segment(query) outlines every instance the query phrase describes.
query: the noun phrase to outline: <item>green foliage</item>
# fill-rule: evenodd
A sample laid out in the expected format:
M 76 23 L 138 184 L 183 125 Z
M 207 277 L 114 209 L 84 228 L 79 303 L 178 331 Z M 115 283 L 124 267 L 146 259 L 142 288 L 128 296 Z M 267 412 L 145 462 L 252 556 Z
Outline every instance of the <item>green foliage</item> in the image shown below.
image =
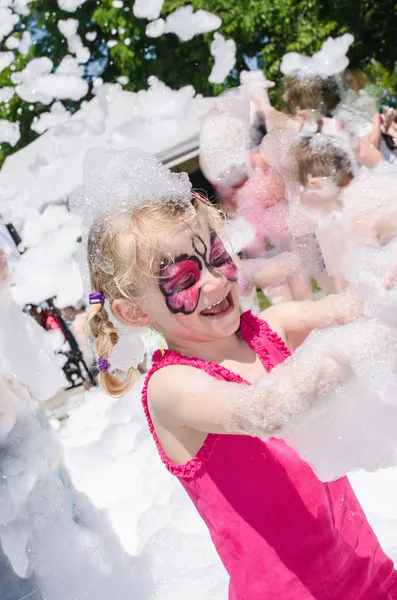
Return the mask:
M 57 27 L 58 19 L 77 18 L 79 22 L 78 32 L 91 53 L 91 58 L 86 67 L 86 76 L 89 81 L 99 75 L 106 81 L 114 81 L 121 75 L 129 77 L 128 90 L 134 91 L 147 87 L 147 78 L 153 74 L 175 89 L 191 83 L 198 92 L 207 95 L 218 94 L 223 88 L 237 85 L 240 71 L 255 64 L 264 69 L 269 78 L 280 82 L 279 66 L 282 57 L 288 50 L 311 54 L 319 49 L 323 41 L 330 35 L 335 36 L 350 30 L 357 38 L 351 51 L 352 67 L 365 70 L 385 97 L 395 94 L 397 75 L 395 67 L 397 52 L 393 22 L 396 11 L 396 0 L 333 0 L 329 2 L 320 0 L 165 0 L 162 14 L 163 18 L 181 6 L 192 4 L 195 10 L 206 9 L 220 16 L 223 22 L 219 31 L 227 38 L 233 38 L 237 45 L 237 64 L 223 86 L 209 84 L 208 79 L 213 63 L 210 51 L 213 34 L 198 36 L 188 42 L 182 42 L 174 35 L 165 35 L 155 39 L 148 38 L 144 32 L 148 21 L 136 19 L 132 11 L 133 0 L 125 1 L 123 9 L 114 8 L 111 0 L 88 0 L 73 14 L 60 10 L 56 0 L 33 0 L 29 17 L 23 17 L 15 31 L 20 36 L 25 27 L 33 33 L 35 43 L 27 57 L 19 56 L 14 65 L 19 72 L 33 56 L 49 56 L 56 67 L 67 52 L 67 44 Z M 21 138 L 14 150 L 7 144 L 0 145 L 0 166 L 7 154 L 21 148 L 37 136 L 30 128 L 33 118 L 49 108 L 39 104 L 29 105 L 16 96 L 7 104 L 0 104 L 0 117 L 20 122 Z M 0 74 L 0 86 L 9 85 L 12 71 L 9 67 Z M 98 37 L 90 43 L 85 38 L 86 31 L 95 31 Z M 64 102 L 68 109 L 74 111 L 80 103 Z M 277 104 L 280 94 L 280 85 L 273 93 L 273 99 Z M 109 49 L 107 44 L 112 39 L 118 43 Z

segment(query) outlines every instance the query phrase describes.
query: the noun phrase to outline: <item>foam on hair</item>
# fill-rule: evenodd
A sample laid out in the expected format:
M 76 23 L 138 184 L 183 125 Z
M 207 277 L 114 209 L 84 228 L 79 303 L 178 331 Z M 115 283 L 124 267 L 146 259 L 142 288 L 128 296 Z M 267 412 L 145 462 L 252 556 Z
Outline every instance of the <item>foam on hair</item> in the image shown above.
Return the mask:
M 132 306 L 138 305 L 144 293 L 145 285 L 158 274 L 158 260 L 161 250 L 161 235 L 183 223 L 190 226 L 195 219 L 205 219 L 214 227 L 218 217 L 216 209 L 200 201 L 199 196 L 193 197 L 191 184 L 186 173 L 173 173 L 156 158 L 137 149 L 115 151 L 102 148 L 93 148 L 88 151 L 84 164 L 84 183 L 70 200 L 70 208 L 82 217 L 82 241 L 80 253 L 80 266 L 86 292 L 102 292 L 107 301 L 105 305 L 91 305 L 88 317 L 88 327 L 96 341 L 96 349 L 99 358 L 109 360 L 113 349 L 118 341 L 118 328 L 114 323 L 115 317 L 110 315 L 106 307 L 108 305 L 111 311 L 114 300 L 123 299 L 130 301 Z M 129 390 L 138 377 L 138 372 L 133 368 L 121 377 L 111 369 L 99 374 L 99 381 L 105 392 L 115 396 L 120 396 Z
M 335 179 L 338 185 L 342 187 L 348 183 L 354 178 L 355 170 L 354 158 L 346 142 L 340 137 L 318 133 L 312 136 L 299 136 L 292 147 L 292 153 L 296 167 L 298 180 L 301 185 L 306 186 L 310 177 L 331 177 Z
M 316 74 L 305 74 L 297 71 L 283 77 L 284 92 L 287 103 L 292 112 L 297 112 L 300 110 L 317 110 L 324 114 L 335 109 L 341 100 L 340 90 L 337 81 L 335 77 L 327 77 Z
M 87 249 L 91 289 L 103 293 L 111 308 L 115 299 L 124 299 L 130 301 L 132 309 L 140 304 L 145 294 L 145 287 L 154 279 L 158 277 L 162 238 L 179 226 L 194 226 L 195 221 L 206 222 L 212 228 L 218 227 L 221 220 L 216 208 L 203 202 L 197 197 L 192 198 L 190 205 L 170 203 L 152 203 L 141 206 L 121 215 L 108 216 L 97 222 L 90 228 Z M 96 340 L 96 351 L 100 358 L 110 359 L 114 347 L 118 341 L 117 325 L 104 306 L 96 304 L 91 306 L 88 317 L 88 326 Z M 99 373 L 99 382 L 104 391 L 113 396 L 121 396 L 129 391 L 138 378 L 138 371 L 132 368 L 125 374 L 109 371 Z

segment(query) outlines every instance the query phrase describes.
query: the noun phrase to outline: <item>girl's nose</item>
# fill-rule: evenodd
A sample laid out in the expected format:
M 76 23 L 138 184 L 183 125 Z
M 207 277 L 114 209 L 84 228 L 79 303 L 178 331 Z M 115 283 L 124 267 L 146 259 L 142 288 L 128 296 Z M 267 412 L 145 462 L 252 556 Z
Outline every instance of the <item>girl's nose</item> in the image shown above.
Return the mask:
M 219 273 L 214 274 L 207 271 L 203 278 L 202 283 L 201 289 L 204 294 L 210 294 L 225 287 L 227 282 L 227 278 L 223 274 Z

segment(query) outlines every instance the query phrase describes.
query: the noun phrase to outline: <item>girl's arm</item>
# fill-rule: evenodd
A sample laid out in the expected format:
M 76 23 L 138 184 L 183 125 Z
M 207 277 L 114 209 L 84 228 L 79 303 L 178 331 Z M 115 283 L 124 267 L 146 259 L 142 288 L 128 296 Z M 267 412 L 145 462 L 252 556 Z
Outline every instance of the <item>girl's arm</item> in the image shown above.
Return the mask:
M 232 383 L 219 380 L 199 369 L 189 366 L 178 365 L 166 367 L 154 373 L 150 380 L 148 388 L 148 399 L 150 412 L 153 420 L 171 432 L 186 427 L 200 432 L 222 434 L 244 434 L 263 437 L 268 437 L 277 434 L 286 426 L 299 419 L 339 384 L 347 379 L 350 373 L 344 362 L 338 362 L 329 356 L 319 356 L 315 347 L 309 343 L 299 349 L 293 359 L 289 359 L 262 377 L 252 386 L 240 383 Z
M 362 138 L 378 150 L 380 146 L 381 134 L 381 117 L 379 112 L 375 109 L 375 114 L 373 122 L 373 126 L 371 134 L 367 135 Z
M 291 349 L 297 348 L 306 338 L 313 329 L 323 329 L 333 325 L 342 325 L 354 321 L 363 315 L 363 300 L 355 290 L 348 289 L 347 291 L 337 295 L 330 295 L 318 301 L 312 301 L 290 302 L 270 307 L 261 313 L 259 317 L 266 321 L 287 343 Z
M 277 128 L 283 128 L 287 127 L 290 117 L 274 108 L 270 103 L 270 100 L 268 95 L 267 90 L 264 90 L 262 96 L 255 99 L 255 104 L 258 114 L 260 114 L 264 120 L 268 131 Z
M 286 252 L 271 258 L 243 259 L 240 264 L 242 269 L 245 273 L 249 280 L 253 281 L 258 287 L 263 288 L 280 285 L 286 282 L 287 279 L 302 268 L 301 260 L 297 253 L 291 252 Z
M 357 147 L 353 149 L 355 156 L 359 163 L 368 168 L 375 168 L 379 163 L 383 161 L 383 157 L 380 151 L 372 145 L 367 140 L 363 138 L 359 138 Z

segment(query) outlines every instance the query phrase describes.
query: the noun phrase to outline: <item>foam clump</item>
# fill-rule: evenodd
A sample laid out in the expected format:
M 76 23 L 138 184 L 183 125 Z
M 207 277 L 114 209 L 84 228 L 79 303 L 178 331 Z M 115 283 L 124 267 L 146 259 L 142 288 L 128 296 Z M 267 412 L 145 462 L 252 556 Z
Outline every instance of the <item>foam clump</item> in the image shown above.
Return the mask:
M 159 203 L 181 203 L 190 204 L 191 198 L 191 184 L 186 173 L 173 173 L 153 156 L 137 149 L 129 149 L 125 151 L 114 151 L 103 148 L 93 148 L 88 151 L 84 163 L 84 183 L 73 196 L 70 202 L 71 209 L 82 216 L 84 226 L 92 224 L 99 218 L 108 216 L 113 213 L 124 214 L 146 204 Z
M 58 20 L 58 28 L 62 35 L 66 38 L 68 45 L 68 50 L 70 53 L 75 55 L 79 63 L 87 63 L 90 57 L 90 53 L 88 49 L 83 46 L 82 39 L 77 33 L 79 23 L 77 19 L 70 18 L 65 20 Z
M 48 112 L 41 113 L 40 116 L 35 118 L 30 128 L 39 134 L 43 133 L 49 129 L 62 125 L 67 122 L 72 113 L 66 110 L 66 109 L 61 102 L 55 102 L 51 107 L 50 111 Z
M 12 292 L 14 297 L 18 304 L 22 305 L 31 303 L 36 305 L 56 296 L 55 304 L 60 308 L 77 305 L 81 302 L 83 295 L 82 283 L 75 255 L 78 249 L 78 239 L 81 234 L 81 219 L 76 215 L 71 214 L 65 206 L 48 206 L 43 212 L 31 217 L 25 224 L 22 231 L 24 242 L 28 248 L 14 268 Z
M 65 383 L 61 369 L 53 353 L 48 335 L 31 317 L 24 314 L 12 300 L 7 288 L 4 284 L 0 290 L 0 394 L 1 398 L 0 419 L 0 562 L 2 569 L 0 588 L 4 598 L 16 598 L 31 597 L 35 600 L 69 600 L 73 598 L 107 600 L 114 595 L 121 600 L 127 600 L 134 595 L 141 577 L 136 563 L 124 551 L 110 526 L 107 516 L 95 509 L 87 497 L 73 489 L 69 476 L 63 465 L 63 450 L 55 435 L 49 427 L 45 414 L 32 396 L 42 401 L 52 398 Z
M 0 73 L 6 68 L 14 62 L 15 58 L 15 56 L 13 52 L 9 51 L 3 51 L 5 52 L 0 52 Z
M 19 382 L 28 388 L 35 397 L 40 400 L 46 400 L 53 396 L 64 386 L 65 382 L 59 363 L 53 352 L 51 337 L 31 317 L 24 314 L 15 303 L 8 288 L 4 286 L 0 290 L 0 375 Z
M 158 19 L 161 13 L 162 8 L 165 0 L 135 0 L 133 7 L 133 13 L 136 18 L 142 18 L 152 20 Z
M 0 90 L 0 103 L 6 103 L 10 101 L 14 95 L 15 91 L 13 87 L 5 86 L 3 86 Z
M 4 8 L 0 6 L 0 42 L 12 32 L 15 26 L 19 21 L 20 19 L 18 15 L 14 13 L 11 9 L 6 7 Z
M 14 12 L 22 16 L 28 16 L 30 12 L 29 4 L 32 0 L 13 0 L 13 4 L 12 4 Z
M 344 215 L 346 219 L 350 238 L 353 243 L 366 243 L 384 245 L 397 236 L 397 171 L 390 163 L 383 162 L 374 169 L 362 169 L 353 181 L 343 192 L 342 197 L 344 208 Z
M 150 37 L 158 37 L 166 33 L 171 33 L 177 35 L 181 41 L 189 41 L 198 35 L 216 30 L 221 26 L 222 20 L 217 16 L 205 10 L 199 10 L 195 12 L 191 5 L 179 7 L 165 19 L 158 19 L 149 24 L 146 30 L 146 34 Z
M 20 131 L 19 124 L 8 121 L 9 120 L 0 119 L 0 144 L 5 142 L 10 144 L 11 146 L 15 146 L 20 138 Z
M 249 100 L 237 92 L 227 92 L 217 99 L 215 107 L 207 116 L 203 122 L 200 134 L 200 162 L 203 172 L 212 183 L 224 186 L 233 186 L 246 178 L 249 158 L 250 126 L 250 107 Z
M 23 71 L 13 74 L 11 78 L 13 82 L 16 86 L 15 90 L 21 99 L 27 102 L 40 102 L 43 104 L 49 104 L 55 99 L 69 99 L 77 101 L 84 97 L 88 91 L 88 84 L 82 77 L 82 71 L 70 73 L 66 73 L 62 65 L 53 73 L 53 64 L 51 60 L 46 57 L 32 59 L 27 65 Z
M 57 0 L 59 8 L 67 12 L 73 13 L 74 12 L 83 5 L 86 1 L 87 0 Z
M 396 325 L 397 299 L 396 292 L 385 292 L 384 281 L 396 263 L 397 254 L 395 241 L 387 248 L 364 247 L 353 255 L 346 275 L 364 298 L 364 311 L 367 316 L 351 324 L 312 333 L 307 342 L 323 352 L 330 348 L 339 348 L 338 353 L 351 369 L 351 376 L 346 383 L 337 388 L 332 399 L 325 405 L 316 409 L 296 428 L 290 428 L 284 433 L 286 441 L 312 466 L 319 477 L 327 482 L 355 470 L 373 471 L 397 465 L 397 403 L 396 399 L 397 383 L 397 330 Z
M 67 473 L 62 464 L 63 458 L 62 448 L 48 426 L 44 415 L 22 386 L 8 384 L 4 379 L 0 379 L 1 397 L 8 419 L 12 414 L 14 418 L 5 431 L 2 427 L 0 441 L 2 452 L 0 495 L 0 538 L 2 551 L 9 561 L 14 576 L 9 576 L 14 584 L 20 578 L 29 578 L 32 586 L 29 592 L 40 590 L 43 598 L 50 600 L 69 600 L 73 598 L 107 600 L 114 595 L 121 600 L 126 600 L 134 596 L 140 575 L 132 559 L 124 552 L 105 515 L 98 512 L 84 495 L 77 492 L 72 487 Z M 4 426 L 4 418 L 2 413 L 0 423 Z
M 316 76 L 329 77 L 340 73 L 346 69 L 349 63 L 347 53 L 355 38 L 350 34 L 344 34 L 344 35 L 334 39 L 330 37 L 324 42 L 320 51 L 310 57 L 294 52 L 288 53 L 283 57 L 280 68 L 283 75 Z
M 226 40 L 220 33 L 214 33 L 214 39 L 211 45 L 211 54 L 215 61 L 211 72 L 208 79 L 209 82 L 215 84 L 222 84 L 236 64 L 236 51 L 237 47 L 235 41 L 231 39 Z
M 359 247 L 349 255 L 345 261 L 345 278 L 353 284 L 360 292 L 364 300 L 364 312 L 367 317 L 375 318 L 385 324 L 397 328 L 397 286 L 395 281 L 397 272 L 397 237 L 383 247 L 378 247 L 370 245 Z

